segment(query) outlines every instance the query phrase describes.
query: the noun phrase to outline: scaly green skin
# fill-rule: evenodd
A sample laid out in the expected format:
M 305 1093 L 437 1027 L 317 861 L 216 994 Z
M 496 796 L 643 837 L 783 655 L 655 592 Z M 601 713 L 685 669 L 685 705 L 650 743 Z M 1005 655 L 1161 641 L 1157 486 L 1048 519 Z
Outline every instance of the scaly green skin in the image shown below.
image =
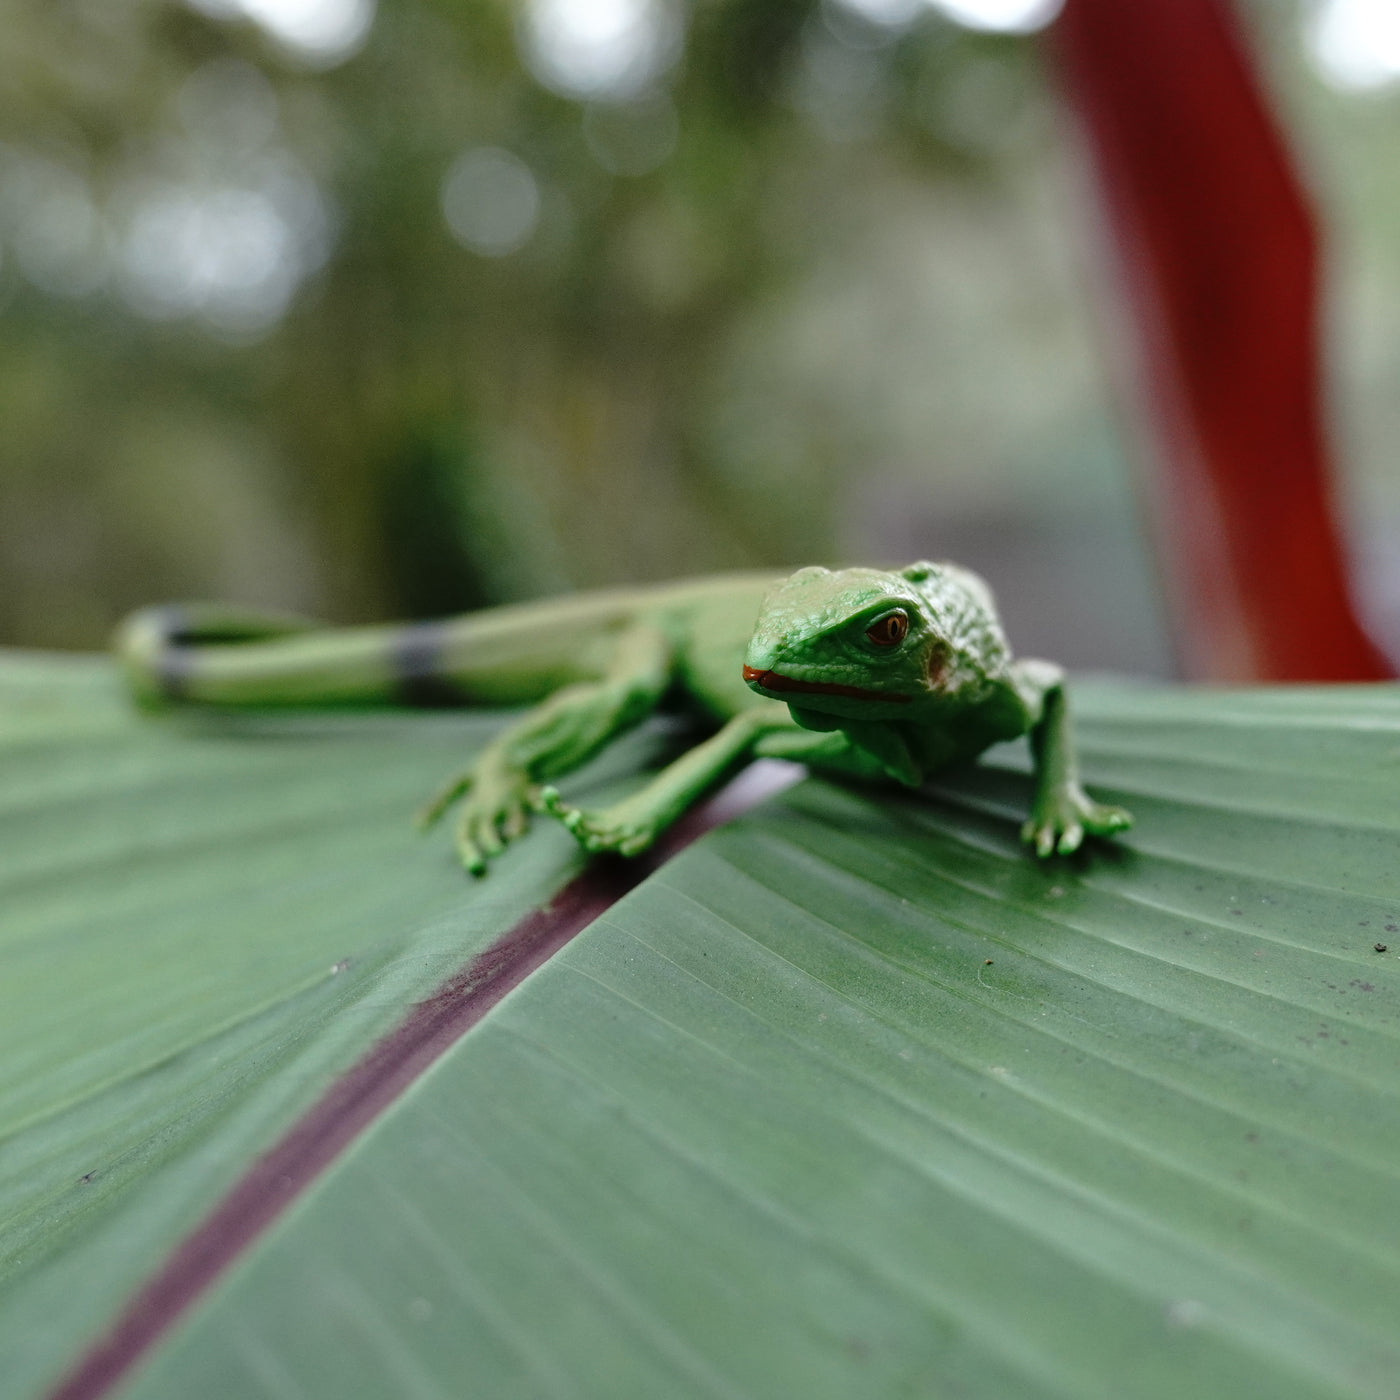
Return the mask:
M 970 759 L 994 743 L 1028 733 L 1037 768 L 1033 808 L 1021 834 L 1039 856 L 1072 853 L 1088 834 L 1111 835 L 1132 824 L 1126 811 L 1093 802 L 1078 784 L 1061 672 L 1047 662 L 1012 661 L 987 588 L 975 575 L 951 565 L 919 563 L 899 571 L 804 569 L 789 577 L 738 575 L 499 608 L 441 622 L 332 631 L 295 618 L 210 606 L 151 608 L 129 618 L 118 634 L 117 647 L 138 701 L 248 706 L 404 703 L 534 705 L 446 786 L 422 814 L 427 826 L 459 802 L 455 843 L 465 869 L 477 874 L 542 811 L 561 820 L 588 851 L 637 855 L 704 793 L 754 756 L 782 757 L 834 774 L 915 785 L 950 763 Z M 581 766 L 617 735 L 661 707 L 681 709 L 713 725 L 715 731 L 623 802 L 594 811 L 569 805 L 550 783 Z

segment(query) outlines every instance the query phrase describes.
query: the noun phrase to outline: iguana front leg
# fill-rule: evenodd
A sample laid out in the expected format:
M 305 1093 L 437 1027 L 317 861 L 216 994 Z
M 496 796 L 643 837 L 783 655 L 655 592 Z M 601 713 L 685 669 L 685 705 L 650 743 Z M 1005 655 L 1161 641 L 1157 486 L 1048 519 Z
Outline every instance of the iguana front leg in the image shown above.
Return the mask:
M 761 739 L 777 730 L 795 730 L 784 705 L 769 703 L 746 710 L 729 720 L 720 730 L 669 765 L 639 792 L 604 809 L 580 809 L 565 802 L 555 788 L 547 787 L 541 793 L 541 807 L 561 821 L 590 853 L 610 852 L 630 857 L 646 849 L 699 797 L 752 756 Z
M 669 683 L 672 649 L 667 637 L 657 628 L 638 623 L 619 635 L 602 678 L 564 687 L 503 732 L 478 757 L 472 765 L 452 779 L 420 815 L 420 826 L 431 826 L 459 797 L 463 799 L 455 830 L 456 849 L 464 867 L 473 875 L 485 874 L 487 861 L 528 829 L 531 811 L 540 808 L 539 784 L 580 767 L 614 737 L 639 722 L 653 709 Z
M 1018 662 L 1015 668 L 1017 686 L 1038 717 L 1028 733 L 1035 764 L 1035 789 L 1031 818 L 1022 826 L 1021 837 L 1041 857 L 1071 854 L 1080 847 L 1086 834 L 1109 836 L 1131 827 L 1133 817 L 1123 808 L 1094 802 L 1079 783 L 1066 696 L 1060 671 L 1046 662 Z

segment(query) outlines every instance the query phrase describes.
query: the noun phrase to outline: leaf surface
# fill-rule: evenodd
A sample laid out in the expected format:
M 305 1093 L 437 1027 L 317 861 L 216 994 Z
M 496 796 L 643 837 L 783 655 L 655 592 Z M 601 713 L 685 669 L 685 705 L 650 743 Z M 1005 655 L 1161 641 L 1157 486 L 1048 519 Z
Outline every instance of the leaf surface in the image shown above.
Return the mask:
M 5 1397 L 28 1395 L 65 1368 L 247 1166 L 413 1003 L 550 895 L 581 867 L 573 842 L 550 824 L 508 855 L 490 881 L 473 887 L 452 859 L 445 838 L 418 839 L 410 821 L 420 803 L 500 725 L 485 715 L 183 716 L 146 719 L 133 714 L 106 662 L 9 655 L 0 664 L 0 1176 L 0 1341 Z M 612 769 L 633 767 L 655 745 L 643 738 L 620 752 Z
M 1139 817 L 1131 836 L 1069 860 L 1034 864 L 1014 840 L 1029 787 L 1018 748 L 910 798 L 810 782 L 678 855 L 511 994 L 398 1101 L 161 1345 L 123 1392 L 133 1397 L 880 1397 L 1393 1397 L 1400 1361 L 1393 1311 L 1400 1296 L 1400 885 L 1400 692 L 1393 687 L 1230 693 L 1081 686 L 1077 699 L 1087 780 Z M 569 857 L 547 832 L 531 838 L 499 887 L 451 885 L 437 853 L 397 835 L 389 815 L 439 775 L 445 748 L 478 722 L 407 717 L 327 738 L 317 721 L 237 738 L 143 732 L 148 770 L 172 849 L 124 885 L 82 859 L 110 823 L 84 813 L 68 855 L 56 816 L 30 846 L 32 939 L 55 945 L 91 1022 L 107 980 L 157 1011 L 129 1014 L 106 1074 L 96 1072 L 107 1029 L 80 1036 L 82 1056 L 65 1055 L 59 1030 L 32 1053 L 43 1083 L 22 1085 L 29 1114 L 5 1150 L 26 1146 L 85 1210 L 37 1212 L 0 1305 L 0 1351 L 95 1267 L 106 1306 L 227 1182 L 238 1153 L 305 1102 L 312 1077 L 346 1063 L 347 1025 L 371 1002 L 381 1029 L 406 999 L 405 965 L 485 935 L 478 901 L 504 901 L 513 874 L 549 883 Z M 181 875 L 188 852 L 237 847 L 275 865 L 289 803 L 323 820 L 354 786 L 380 812 L 310 836 L 306 859 L 256 883 L 265 902 L 235 921 L 218 860 Z M 163 908 L 195 910 L 249 952 L 220 969 L 248 992 L 244 1016 L 218 978 L 197 996 L 224 1017 L 202 1037 L 180 998 L 179 937 L 159 932 Z M 126 1132 L 134 1144 L 129 1174 L 103 1198 L 78 1192 L 72 1169 Z M 72 759 L 70 815 L 128 790 L 91 756 Z M 350 931 L 371 948 L 355 998 L 322 973 Z M 117 899 L 95 976 L 63 948 Z M 51 1322 L 47 1360 L 81 1344 L 103 1309 L 90 1298 L 81 1317 Z M 56 788 L 0 785 L 7 810 L 44 812 Z M 309 867 L 345 900 L 328 910 L 295 892 Z M 217 817 L 200 817 L 202 792 L 231 780 L 241 797 Z M 0 948 L 25 943 L 7 897 Z M 34 971 L 26 999 L 58 985 Z M 170 1182 L 181 1209 L 152 1201 Z

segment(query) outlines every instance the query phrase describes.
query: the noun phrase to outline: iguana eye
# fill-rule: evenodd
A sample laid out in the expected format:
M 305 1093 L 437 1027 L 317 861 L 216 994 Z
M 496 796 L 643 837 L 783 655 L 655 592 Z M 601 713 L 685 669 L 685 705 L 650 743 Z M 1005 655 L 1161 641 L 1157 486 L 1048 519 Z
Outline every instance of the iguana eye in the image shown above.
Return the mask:
M 894 611 L 880 618 L 867 629 L 865 635 L 874 646 L 887 648 L 895 646 L 902 642 L 908 632 L 908 617 L 903 611 Z

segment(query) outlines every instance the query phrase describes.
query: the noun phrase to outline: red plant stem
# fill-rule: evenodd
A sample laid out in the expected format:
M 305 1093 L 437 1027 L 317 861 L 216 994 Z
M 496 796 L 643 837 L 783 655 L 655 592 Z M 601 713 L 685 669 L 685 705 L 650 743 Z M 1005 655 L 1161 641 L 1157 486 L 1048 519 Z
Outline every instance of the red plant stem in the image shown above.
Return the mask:
M 1311 211 L 1249 61 L 1237 21 L 1224 0 L 1067 0 L 1052 36 L 1069 99 L 1084 129 L 1118 257 L 1160 448 L 1159 510 L 1186 668 L 1197 677 L 1242 680 L 1360 680 L 1387 677 L 1392 671 L 1360 627 L 1351 602 L 1330 490 L 1331 472 L 1322 424 L 1318 345 L 1316 236 Z

